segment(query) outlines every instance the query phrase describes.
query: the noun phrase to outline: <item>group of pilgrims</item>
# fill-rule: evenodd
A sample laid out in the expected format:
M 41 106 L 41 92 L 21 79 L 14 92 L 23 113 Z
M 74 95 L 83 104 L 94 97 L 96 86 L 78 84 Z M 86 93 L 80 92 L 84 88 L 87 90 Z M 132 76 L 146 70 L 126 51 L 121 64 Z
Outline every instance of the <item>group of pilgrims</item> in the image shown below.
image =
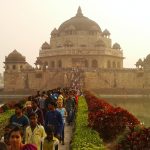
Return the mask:
M 4 135 L 1 140 L 0 146 L 5 143 L 6 150 L 58 150 L 60 144 L 65 145 L 64 131 L 65 125 L 71 126 L 73 123 L 77 109 L 78 101 L 78 97 L 81 91 L 68 88 L 58 88 L 53 90 L 43 91 L 38 91 L 33 95 L 28 97 L 26 102 L 24 106 L 20 103 L 15 104 L 15 112 L 10 118 L 8 123 L 5 127 L 4 131 Z

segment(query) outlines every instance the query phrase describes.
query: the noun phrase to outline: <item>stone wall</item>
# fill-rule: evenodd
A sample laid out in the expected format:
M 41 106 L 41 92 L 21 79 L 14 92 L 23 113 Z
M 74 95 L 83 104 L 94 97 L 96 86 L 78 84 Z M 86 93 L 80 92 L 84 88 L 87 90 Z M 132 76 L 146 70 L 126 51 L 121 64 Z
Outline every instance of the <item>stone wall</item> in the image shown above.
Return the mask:
M 4 90 L 9 91 L 13 91 L 17 90 L 24 89 L 23 78 L 23 77 L 22 73 L 18 72 L 13 72 L 7 73 L 9 72 L 6 73 L 5 71 L 4 76 Z
M 124 69 L 122 70 L 102 70 L 90 72 L 86 72 L 85 75 L 85 87 L 89 89 L 93 89 L 108 88 L 130 88 L 134 89 L 141 88 L 150 88 L 150 76 L 149 78 L 150 72 L 138 71 L 140 70 L 134 69 Z
M 121 89 L 122 88 L 126 88 L 131 89 L 129 88 L 135 89 L 139 88 L 143 89 L 150 88 L 150 71 L 146 71 L 135 69 L 106 69 L 102 69 L 94 70 L 88 69 L 90 70 L 84 70 L 83 75 L 84 73 L 84 88 L 91 90 L 97 90 L 101 88 L 117 88 Z M 67 86 L 70 84 L 71 76 L 71 70 L 60 69 L 58 70 L 54 69 L 52 70 L 48 69 L 44 71 L 42 70 L 36 70 L 24 72 L 15 72 L 9 73 L 5 72 L 4 75 L 4 89 L 7 91 L 11 91 L 28 89 L 37 90 L 42 90 L 51 89 L 59 87 Z

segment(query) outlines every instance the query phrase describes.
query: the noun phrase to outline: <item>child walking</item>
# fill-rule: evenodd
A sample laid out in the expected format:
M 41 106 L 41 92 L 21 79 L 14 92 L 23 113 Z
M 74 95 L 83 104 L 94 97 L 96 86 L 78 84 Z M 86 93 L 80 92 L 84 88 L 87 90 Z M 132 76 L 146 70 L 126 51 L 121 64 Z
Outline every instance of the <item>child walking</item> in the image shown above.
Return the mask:
M 54 136 L 54 132 L 52 127 L 51 126 L 47 126 L 46 131 L 47 136 L 44 140 L 43 146 L 43 150 L 58 150 L 58 148 L 59 140 L 55 137 Z

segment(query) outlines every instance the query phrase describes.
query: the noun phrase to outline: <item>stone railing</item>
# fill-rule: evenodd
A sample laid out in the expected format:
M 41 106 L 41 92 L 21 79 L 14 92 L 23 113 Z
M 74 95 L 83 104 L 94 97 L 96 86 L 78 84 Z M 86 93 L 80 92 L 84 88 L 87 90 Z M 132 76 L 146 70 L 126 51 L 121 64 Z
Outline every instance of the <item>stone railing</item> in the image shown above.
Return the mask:
M 111 55 L 121 57 L 123 57 L 123 52 L 119 50 L 109 48 L 99 47 L 100 48 L 94 47 L 60 47 L 62 48 L 50 49 L 44 50 L 40 50 L 39 55 L 41 57 L 51 56 L 66 55 Z

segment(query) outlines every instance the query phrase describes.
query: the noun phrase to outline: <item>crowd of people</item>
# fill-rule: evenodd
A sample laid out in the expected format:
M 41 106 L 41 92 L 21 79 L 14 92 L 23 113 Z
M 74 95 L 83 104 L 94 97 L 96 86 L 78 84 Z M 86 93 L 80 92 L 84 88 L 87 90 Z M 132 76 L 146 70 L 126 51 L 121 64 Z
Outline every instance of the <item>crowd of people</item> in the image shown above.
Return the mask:
M 2 137 L 0 145 L 5 144 L 7 150 L 58 150 L 60 142 L 63 146 L 65 143 L 65 138 L 64 133 L 65 135 L 64 129 L 66 125 L 72 125 L 75 117 L 75 113 L 77 109 L 78 101 L 78 97 L 79 93 L 75 90 L 74 90 L 67 88 L 59 88 L 55 89 L 46 91 L 37 91 L 36 95 L 29 96 L 24 106 L 20 103 L 15 104 L 15 113 L 10 117 L 9 122 L 5 127 L 5 129 L 4 136 Z

